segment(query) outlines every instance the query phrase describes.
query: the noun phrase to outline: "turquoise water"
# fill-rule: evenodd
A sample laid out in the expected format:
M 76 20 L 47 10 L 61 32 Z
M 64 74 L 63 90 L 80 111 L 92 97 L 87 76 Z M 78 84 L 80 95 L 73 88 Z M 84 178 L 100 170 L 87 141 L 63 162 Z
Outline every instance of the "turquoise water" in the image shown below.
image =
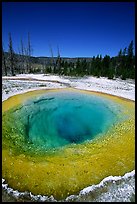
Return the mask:
M 25 104 L 15 113 L 20 115 L 20 120 L 24 120 L 25 128 L 26 132 L 25 136 L 28 141 L 32 144 L 39 146 L 43 146 L 47 148 L 53 148 L 62 146 L 73 143 L 77 144 L 95 138 L 98 134 L 103 133 L 108 130 L 109 127 L 115 123 L 117 118 L 116 113 L 117 108 L 115 104 L 105 98 L 92 95 L 83 94 L 75 92 L 67 92 L 63 91 L 65 92 L 48 93 L 34 100 L 30 100 Z
M 26 143 L 26 148 L 35 147 L 40 149 L 43 148 L 50 149 L 64 146 L 65 145 L 82 143 L 93 139 L 97 137 L 102 133 L 104 133 L 113 125 L 119 120 L 117 116 L 121 109 L 117 104 L 110 100 L 102 96 L 95 96 L 97 95 L 70 91 L 59 91 L 55 92 L 49 92 L 34 99 L 28 100 L 23 104 L 19 106 L 12 110 L 9 116 L 14 123 L 16 128 L 10 130 L 14 132 L 11 139 L 12 143 L 18 143 L 23 150 Z M 10 123 L 13 123 L 9 121 L 9 126 L 11 126 Z

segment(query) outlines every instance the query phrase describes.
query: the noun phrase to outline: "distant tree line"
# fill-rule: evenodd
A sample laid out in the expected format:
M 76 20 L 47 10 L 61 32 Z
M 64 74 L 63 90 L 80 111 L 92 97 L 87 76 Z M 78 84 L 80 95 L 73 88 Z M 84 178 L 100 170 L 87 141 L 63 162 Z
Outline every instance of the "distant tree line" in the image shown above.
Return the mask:
M 135 60 L 133 40 L 130 42 L 129 46 L 124 48 L 119 51 L 117 56 L 113 57 L 106 55 L 103 58 L 102 55 L 93 56 L 93 57 L 87 60 L 87 58 L 75 58 L 75 61 L 72 57 L 68 60 L 60 56 L 59 46 L 58 51 L 57 57 L 53 57 L 53 52 L 51 46 L 50 47 L 51 57 L 43 57 L 43 59 L 39 59 L 38 57 L 32 57 L 32 47 L 30 39 L 30 35 L 28 32 L 28 41 L 25 47 L 21 38 L 19 52 L 17 53 L 14 52 L 11 35 L 9 32 L 9 43 L 8 48 L 9 46 L 8 52 L 4 52 L 4 49 L 2 45 L 2 74 L 7 76 L 8 74 L 13 76 L 17 74 L 26 73 L 42 73 L 49 74 L 49 73 L 62 75 L 73 76 L 79 76 L 90 75 L 100 77 L 100 76 L 104 77 L 108 77 L 110 79 L 114 78 L 119 77 L 123 80 L 127 78 L 135 79 Z

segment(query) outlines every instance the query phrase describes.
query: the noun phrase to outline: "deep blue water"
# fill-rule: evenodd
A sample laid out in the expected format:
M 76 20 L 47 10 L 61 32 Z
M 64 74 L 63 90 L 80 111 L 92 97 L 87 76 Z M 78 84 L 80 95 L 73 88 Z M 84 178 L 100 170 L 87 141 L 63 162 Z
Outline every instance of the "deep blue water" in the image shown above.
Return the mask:
M 44 146 L 48 148 L 58 147 L 73 143 L 81 143 L 88 140 L 92 140 L 93 138 L 97 137 L 99 133 L 105 133 L 117 120 L 117 107 L 115 103 L 110 100 L 106 99 L 102 96 L 97 96 L 90 94 L 86 94 L 74 92 L 68 92 L 63 91 L 59 92 L 51 92 L 44 95 L 34 100 L 30 100 L 27 102 L 22 110 L 22 114 L 27 114 L 27 136 L 29 141 L 34 144 L 40 146 Z

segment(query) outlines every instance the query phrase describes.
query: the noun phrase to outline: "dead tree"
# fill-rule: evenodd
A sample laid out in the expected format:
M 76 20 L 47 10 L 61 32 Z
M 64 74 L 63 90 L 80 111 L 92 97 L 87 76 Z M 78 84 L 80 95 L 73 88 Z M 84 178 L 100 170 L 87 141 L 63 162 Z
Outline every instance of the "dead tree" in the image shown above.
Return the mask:
M 26 68 L 25 69 L 25 73 L 30 73 L 31 71 L 32 65 L 31 61 L 32 47 L 30 41 L 30 35 L 28 31 L 28 42 L 26 47 L 25 48 L 22 44 L 22 49 L 23 53 L 22 51 L 24 58 L 24 65 Z
M 9 59 L 11 71 L 11 75 L 14 76 L 15 76 L 15 56 L 12 43 L 11 33 L 9 33 L 9 52 L 8 50 L 9 55 Z
M 58 53 L 56 62 L 57 72 L 60 73 L 61 69 L 61 59 L 60 55 L 59 46 L 57 46 L 57 49 Z
M 31 60 L 32 48 L 30 40 L 30 33 L 28 31 L 28 71 L 30 74 L 31 70 L 32 66 L 31 68 L 32 64 L 31 66 Z
M 54 60 L 53 51 L 51 45 L 49 45 L 50 47 L 51 56 L 50 65 L 51 71 L 52 73 L 56 70 L 54 70 L 55 68 L 54 64 Z
M 21 58 L 21 66 L 22 68 L 21 73 L 25 73 L 26 71 L 27 64 L 26 55 L 25 57 L 26 52 L 27 52 L 25 47 L 24 46 L 22 38 L 20 42 L 21 52 L 20 50 Z

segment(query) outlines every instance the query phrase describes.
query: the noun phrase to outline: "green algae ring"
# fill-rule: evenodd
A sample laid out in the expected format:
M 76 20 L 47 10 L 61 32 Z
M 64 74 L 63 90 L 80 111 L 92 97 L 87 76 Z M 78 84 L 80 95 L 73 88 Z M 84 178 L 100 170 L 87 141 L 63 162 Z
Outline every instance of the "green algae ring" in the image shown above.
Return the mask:
M 52 195 L 57 199 L 61 199 L 65 198 L 69 195 L 77 193 L 82 189 L 90 185 L 99 183 L 104 178 L 110 175 L 122 175 L 134 169 L 134 161 L 135 109 L 135 105 L 133 101 L 123 99 L 115 96 L 87 91 L 71 89 L 64 89 L 56 90 L 42 90 L 32 91 L 14 96 L 3 102 L 2 109 L 2 175 L 9 185 L 11 187 L 20 191 L 28 191 L 34 194 L 48 195 Z

